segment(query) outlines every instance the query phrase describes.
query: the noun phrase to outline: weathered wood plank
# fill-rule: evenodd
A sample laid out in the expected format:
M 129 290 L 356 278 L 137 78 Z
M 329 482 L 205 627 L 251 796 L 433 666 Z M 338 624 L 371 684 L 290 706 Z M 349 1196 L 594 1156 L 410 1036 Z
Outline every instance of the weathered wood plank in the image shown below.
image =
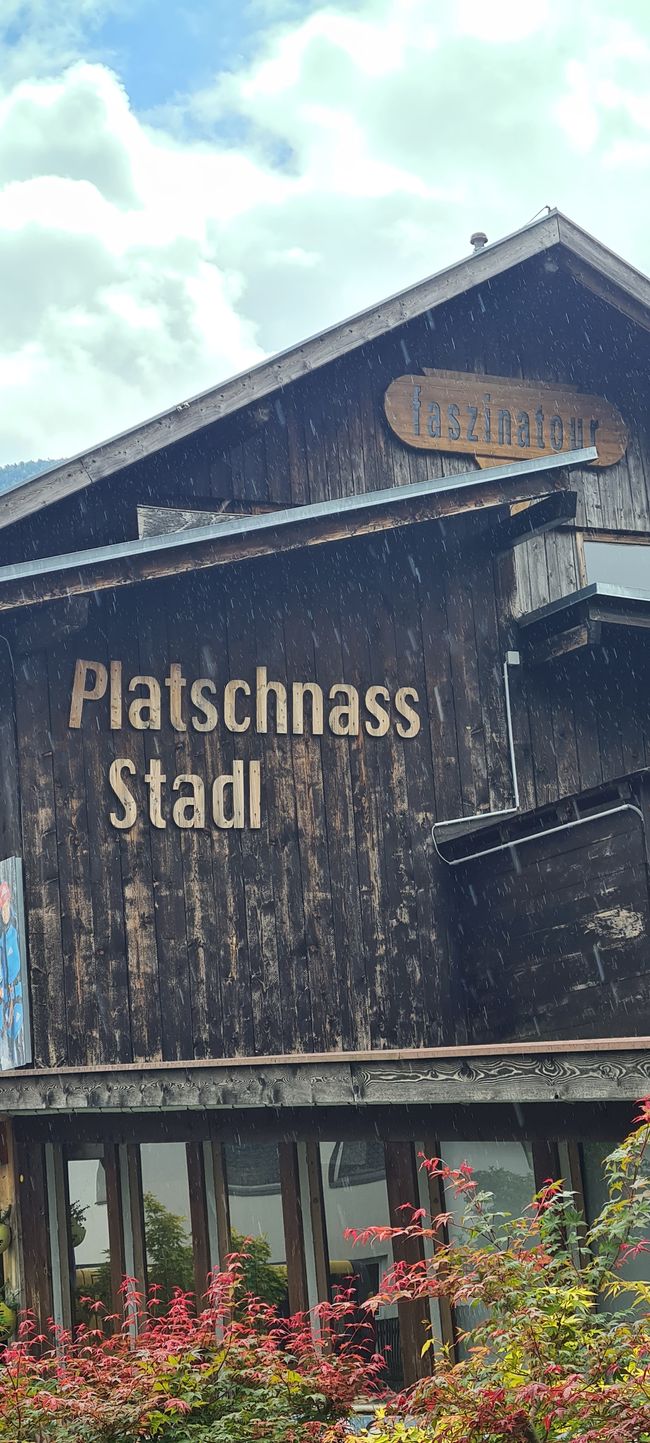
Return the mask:
M 33 1031 L 34 1059 L 37 1064 L 53 1066 L 67 1057 L 67 1037 L 65 1007 L 65 980 L 61 918 L 61 898 L 57 847 L 56 814 L 46 656 L 39 652 L 20 659 L 16 668 L 16 723 L 21 741 L 19 757 L 30 975 L 33 1004 Z

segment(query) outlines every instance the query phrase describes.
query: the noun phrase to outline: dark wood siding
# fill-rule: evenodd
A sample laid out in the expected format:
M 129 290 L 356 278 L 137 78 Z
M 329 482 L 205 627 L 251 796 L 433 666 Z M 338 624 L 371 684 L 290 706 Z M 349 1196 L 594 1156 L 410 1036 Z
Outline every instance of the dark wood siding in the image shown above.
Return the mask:
M 634 1035 L 646 1030 L 650 1013 L 650 971 L 648 964 L 650 917 L 644 828 L 635 812 L 622 812 L 589 821 L 578 829 L 496 855 L 480 864 L 468 864 L 459 883 L 464 898 L 460 933 L 463 945 L 468 1014 L 473 1041 Z
M 606 907 L 631 906 L 641 921 L 620 966 L 640 977 L 646 935 L 647 891 L 637 832 L 621 829 L 596 873 L 589 847 L 572 855 L 565 934 L 538 914 L 553 887 L 533 896 L 538 869 L 502 879 L 503 920 L 491 888 L 492 870 L 469 880 L 477 901 L 470 910 L 462 876 L 436 859 L 431 837 L 433 821 L 512 802 L 501 671 L 509 624 L 499 588 L 504 566 L 490 555 L 486 540 L 463 539 L 463 520 L 455 528 L 433 524 L 318 550 L 118 592 L 93 604 L 87 627 L 17 659 L 15 678 L 36 1062 L 50 1064 L 434 1044 L 477 1036 L 530 1034 L 526 983 L 477 960 L 499 949 L 499 928 L 544 934 L 533 964 L 547 974 L 550 993 L 582 946 L 582 975 L 591 975 L 593 1016 L 601 1005 L 614 1027 L 624 1020 L 610 986 L 593 974 L 593 917 Z M 268 735 L 188 732 L 108 731 L 108 705 L 87 707 L 81 731 L 67 728 L 75 657 L 122 660 L 125 673 L 164 676 L 170 661 L 181 660 L 187 676 L 241 677 L 253 683 L 257 664 L 280 682 L 315 679 L 325 691 L 336 682 L 416 686 L 423 725 L 415 738 L 311 736 Z M 570 671 L 526 671 L 514 682 L 513 703 L 522 797 L 534 806 L 646 764 L 647 687 L 629 685 L 629 658 L 572 658 Z M 136 782 L 141 807 L 136 827 L 120 834 L 109 824 L 108 766 L 115 755 L 131 757 L 139 777 L 154 754 L 168 777 L 191 770 L 209 778 L 231 769 L 234 757 L 263 764 L 262 827 L 239 831 L 155 829 L 143 815 L 144 788 Z M 575 982 L 575 1008 L 540 1010 L 541 1031 L 593 1032 Z M 639 992 L 625 1028 L 644 1031 L 650 1021 Z M 625 689 L 626 725 L 618 727 L 617 696 Z M 551 864 L 563 873 L 563 852 Z
M 518 644 L 516 614 L 576 584 L 572 533 L 555 532 L 498 557 L 485 518 L 457 517 L 383 535 L 107 592 L 68 614 L 63 602 L 7 625 L 0 726 L 6 756 L 10 758 L 0 829 L 5 852 L 22 851 L 25 866 L 36 1063 L 54 1065 L 419 1045 L 490 1038 L 650 1031 L 644 976 L 648 921 L 647 882 L 639 832 L 630 826 L 526 858 L 520 874 L 503 863 L 452 871 L 434 854 L 433 822 L 509 806 L 513 800 L 503 694 L 503 654 Z M 290 506 L 458 473 L 466 462 L 406 449 L 382 420 L 382 392 L 399 373 L 436 366 L 568 381 L 615 401 L 631 427 L 627 458 L 609 470 L 574 472 L 579 523 L 647 532 L 650 524 L 650 459 L 644 414 L 649 338 L 570 279 L 530 265 L 289 387 L 272 401 L 160 453 L 3 534 L 0 561 L 134 536 L 137 504 Z M 259 664 L 277 681 L 415 686 L 423 724 L 417 737 L 324 737 L 244 734 L 112 731 L 89 712 L 82 731 L 69 731 L 66 711 L 77 656 L 122 660 L 125 675 L 164 672 L 177 659 L 187 674 L 252 679 Z M 513 722 L 522 807 L 532 810 L 650 766 L 647 643 L 621 635 L 613 643 L 513 676 Z M 260 758 L 263 773 L 262 826 L 241 831 L 154 829 L 141 813 L 133 831 L 118 833 L 109 824 L 108 768 L 115 756 L 131 757 L 139 776 L 156 756 L 169 776 L 194 770 L 208 778 L 231 770 L 234 759 Z M 602 979 L 593 951 L 599 916 L 618 911 L 638 918 L 637 931 L 613 937 Z M 562 919 L 551 917 L 555 886 L 566 891 Z

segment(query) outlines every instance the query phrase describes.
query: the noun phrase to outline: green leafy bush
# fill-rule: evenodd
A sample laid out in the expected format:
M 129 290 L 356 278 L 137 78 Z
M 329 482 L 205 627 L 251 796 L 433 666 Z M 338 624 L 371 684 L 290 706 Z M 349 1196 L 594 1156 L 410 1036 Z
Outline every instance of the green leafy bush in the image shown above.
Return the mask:
M 371 1435 L 374 1443 L 522 1443 L 647 1443 L 650 1438 L 650 1285 L 630 1276 L 626 1266 L 650 1249 L 650 1178 L 647 1164 L 650 1135 L 650 1103 L 645 1102 L 634 1131 L 606 1160 L 607 1200 L 591 1227 L 586 1227 L 572 1193 L 558 1181 L 549 1181 L 520 1218 L 494 1209 L 493 1194 L 479 1189 L 468 1166 L 453 1171 L 436 1158 L 422 1164 L 460 1198 L 460 1219 L 449 1214 L 424 1228 L 422 1211 L 412 1212 L 404 1227 L 392 1231 L 403 1238 L 425 1234 L 437 1247 L 430 1262 L 395 1265 L 370 1308 L 399 1300 L 442 1298 L 475 1311 L 476 1320 L 461 1339 L 463 1360 L 456 1364 L 441 1351 L 434 1355 L 431 1338 L 423 1343 L 423 1355 L 431 1364 L 431 1376 L 383 1410 Z M 370 1227 L 357 1236 L 367 1246 L 380 1232 Z

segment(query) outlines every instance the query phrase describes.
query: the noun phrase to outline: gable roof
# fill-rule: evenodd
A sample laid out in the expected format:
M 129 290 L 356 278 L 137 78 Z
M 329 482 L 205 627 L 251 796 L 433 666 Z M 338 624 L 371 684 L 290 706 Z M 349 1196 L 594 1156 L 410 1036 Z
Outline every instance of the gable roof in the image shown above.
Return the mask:
M 39 475 L 13 485 L 0 496 L 0 528 L 68 496 L 248 406 L 409 321 L 553 247 L 563 247 L 574 276 L 645 329 L 650 329 L 650 280 L 557 210 L 552 211 L 508 236 L 485 247 L 411 287 L 228 380 Z

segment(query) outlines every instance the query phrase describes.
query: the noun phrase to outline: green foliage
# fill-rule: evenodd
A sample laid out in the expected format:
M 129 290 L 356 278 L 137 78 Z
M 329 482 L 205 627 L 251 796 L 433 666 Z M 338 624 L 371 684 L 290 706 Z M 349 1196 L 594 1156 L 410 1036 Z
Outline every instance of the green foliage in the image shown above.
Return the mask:
M 189 1294 L 194 1286 L 193 1244 L 188 1240 L 183 1218 L 167 1209 L 151 1192 L 146 1192 L 143 1199 L 149 1284 L 163 1304 L 169 1305 L 177 1288 Z
M 78 1328 L 76 1335 L 40 1339 L 35 1351 L 33 1329 L 25 1321 L 20 1338 L 0 1355 L 0 1438 L 7 1443 L 179 1443 L 332 1443 L 344 1438 L 344 1419 L 356 1394 L 372 1379 L 373 1369 L 355 1347 L 340 1336 L 335 1355 L 317 1346 L 307 1317 L 280 1320 L 274 1310 L 244 1294 L 241 1266 L 235 1260 L 228 1272 L 213 1275 L 204 1309 L 197 1315 L 188 1298 L 180 1292 L 163 1315 L 144 1307 L 131 1282 L 125 1286 L 123 1327 L 116 1332 Z M 327 1331 L 340 1321 L 333 1308 L 325 1308 L 321 1322 Z M 138 1318 L 138 1345 L 133 1347 L 132 1324 Z
M 242 1289 L 264 1302 L 279 1309 L 285 1304 L 287 1295 L 287 1279 L 286 1266 L 270 1264 L 271 1251 L 267 1236 L 245 1237 L 232 1229 L 231 1236 L 233 1253 L 240 1256 L 242 1268 Z
M 424 1266 L 396 1265 L 372 1308 L 400 1299 L 445 1298 L 476 1318 L 462 1339 L 462 1361 L 456 1364 L 425 1340 L 422 1351 L 433 1371 L 410 1394 L 387 1407 L 372 1434 L 373 1443 L 560 1443 L 650 1443 L 650 1284 L 632 1278 L 628 1264 L 650 1248 L 650 1179 L 646 1162 L 650 1137 L 650 1104 L 644 1103 L 635 1131 L 606 1159 L 607 1200 L 590 1228 L 585 1225 L 572 1192 L 560 1182 L 548 1182 L 520 1217 L 495 1209 L 492 1193 L 480 1189 L 468 1166 L 453 1171 L 436 1158 L 424 1162 L 426 1169 L 459 1197 L 458 1217 L 437 1221 L 423 1232 L 436 1242 L 435 1256 Z M 398 1233 L 412 1238 L 423 1229 L 419 1213 Z M 365 1245 L 373 1238 L 372 1228 L 359 1235 Z

